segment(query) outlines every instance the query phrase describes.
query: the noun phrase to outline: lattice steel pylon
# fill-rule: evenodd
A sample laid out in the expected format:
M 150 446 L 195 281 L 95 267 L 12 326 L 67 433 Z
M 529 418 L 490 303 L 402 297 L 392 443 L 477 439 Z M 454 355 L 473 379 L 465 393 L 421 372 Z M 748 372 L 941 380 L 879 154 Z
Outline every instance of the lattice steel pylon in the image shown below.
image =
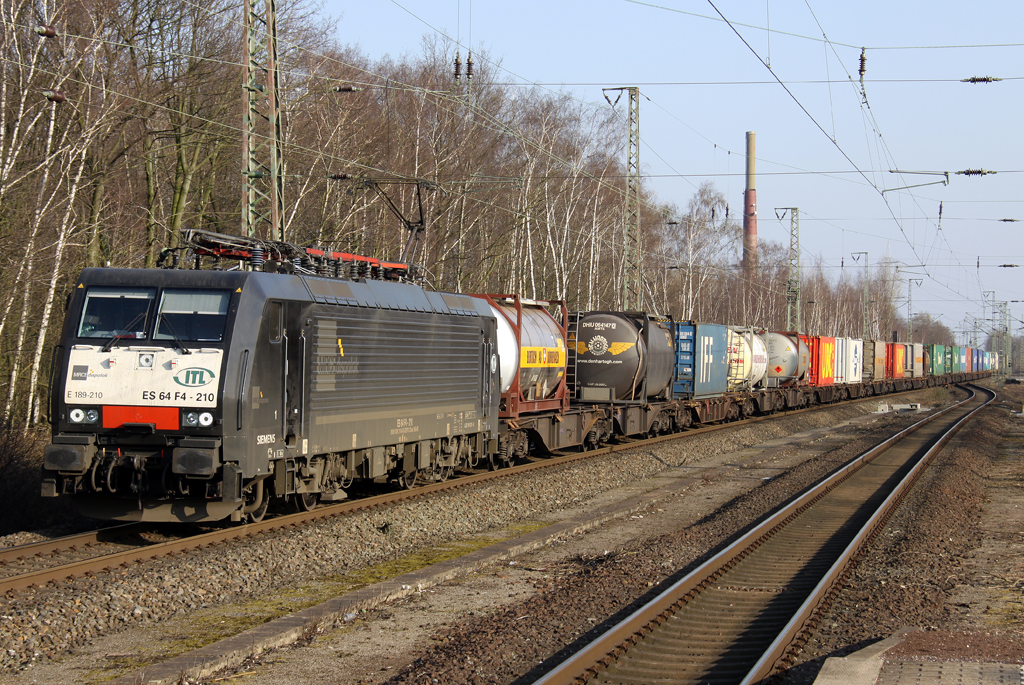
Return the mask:
M 1008 375 L 1012 374 L 1011 363 L 1012 365 L 1012 347 L 1011 324 L 1009 301 L 1002 301 L 1000 305 L 1002 343 L 1000 351 L 1001 361 L 1001 374 Z
M 276 0 L 266 0 L 262 15 L 258 7 L 260 0 L 244 0 L 246 38 L 243 65 L 243 86 L 246 102 L 243 112 L 243 166 L 242 235 L 285 241 L 283 218 L 284 212 L 283 190 L 282 123 L 279 105 Z
M 639 125 L 639 87 L 634 87 L 603 88 L 606 100 L 614 106 L 618 101 L 618 97 L 613 104 L 607 95 L 607 91 L 619 91 L 619 98 L 623 90 L 629 93 L 629 105 L 627 127 L 627 168 L 626 191 L 623 222 L 623 249 L 621 307 L 625 310 L 642 311 L 642 274 L 640 220 Z
M 631 307 L 637 311 L 642 310 L 642 280 L 640 252 L 640 186 L 639 163 L 639 87 L 629 87 L 628 149 L 627 168 L 627 190 L 624 228 L 625 238 L 626 294 L 629 300 L 627 308 Z
M 799 332 L 801 323 L 801 279 L 800 256 L 799 221 L 799 209 L 794 207 L 775 209 L 777 217 L 781 220 L 788 211 L 791 215 L 790 244 L 788 258 L 787 293 L 787 331 Z

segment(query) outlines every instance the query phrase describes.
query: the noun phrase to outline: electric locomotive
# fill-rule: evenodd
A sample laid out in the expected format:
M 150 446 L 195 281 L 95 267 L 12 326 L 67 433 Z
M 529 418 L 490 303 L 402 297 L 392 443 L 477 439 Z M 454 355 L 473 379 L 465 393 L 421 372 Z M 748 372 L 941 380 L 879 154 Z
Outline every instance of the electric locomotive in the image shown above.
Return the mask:
M 444 480 L 458 466 L 492 458 L 498 452 L 499 380 L 495 317 L 486 302 L 469 296 L 427 291 L 414 284 L 361 278 L 347 280 L 295 272 L 91 268 L 84 270 L 69 300 L 61 342 L 55 350 L 51 394 L 52 441 L 44 450 L 43 495 L 70 495 L 81 513 L 102 519 L 160 521 L 259 520 L 274 500 L 307 510 L 319 500 L 338 502 L 355 479 L 393 480 L 410 487 L 420 479 Z M 328 265 L 343 255 L 318 252 Z

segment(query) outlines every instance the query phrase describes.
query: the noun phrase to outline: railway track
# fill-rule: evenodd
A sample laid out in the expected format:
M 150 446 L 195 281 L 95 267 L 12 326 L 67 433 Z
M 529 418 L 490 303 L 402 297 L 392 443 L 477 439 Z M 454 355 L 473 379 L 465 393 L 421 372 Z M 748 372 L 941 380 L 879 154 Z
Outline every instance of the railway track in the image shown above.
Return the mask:
M 0 592 L 11 597 L 15 592 L 40 588 L 47 585 L 108 572 L 114 569 L 292 527 L 297 527 L 320 519 L 347 515 L 368 509 L 386 506 L 448 490 L 604 455 L 657 443 L 681 439 L 694 435 L 830 408 L 838 405 L 823 405 L 751 418 L 736 422 L 721 423 L 640 440 L 631 440 L 590 451 L 557 455 L 552 458 L 534 458 L 531 462 L 492 472 L 475 473 L 452 479 L 322 507 L 310 511 L 272 517 L 260 522 L 179 537 L 154 535 L 152 525 L 136 523 L 110 527 L 55 539 L 0 549 Z M 879 401 L 879 396 L 849 401 L 851 402 Z M 884 396 L 890 398 L 916 391 Z
M 971 397 L 910 427 L 863 454 L 801 495 L 540 679 L 538 685 L 593 683 L 620 685 L 646 683 L 754 683 L 788 666 L 813 628 L 819 615 L 840 587 L 853 559 L 889 516 L 929 462 L 972 414 L 994 399 L 994 392 L 974 386 Z

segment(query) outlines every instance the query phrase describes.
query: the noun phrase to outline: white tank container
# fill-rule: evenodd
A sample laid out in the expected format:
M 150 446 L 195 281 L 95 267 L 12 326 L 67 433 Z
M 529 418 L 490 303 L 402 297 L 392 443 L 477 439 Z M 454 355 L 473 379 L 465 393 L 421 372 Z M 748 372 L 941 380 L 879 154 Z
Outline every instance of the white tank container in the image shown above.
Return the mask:
M 543 306 L 521 299 L 522 318 L 518 343 L 515 328 L 517 313 L 514 303 L 499 302 L 497 306 L 490 304 L 497 322 L 497 341 L 500 363 L 500 376 L 501 393 L 508 393 L 518 372 L 521 391 L 524 399 L 531 400 L 547 399 L 556 393 L 565 370 L 566 357 L 565 346 L 559 325 Z
M 729 327 L 729 341 L 727 358 L 728 362 L 728 386 L 730 390 L 752 387 L 760 383 L 767 373 L 768 355 L 764 340 L 750 329 L 742 329 Z
M 809 362 L 809 352 L 806 345 L 796 335 L 774 332 L 761 333 L 766 348 L 767 360 L 766 376 L 770 379 L 777 379 L 782 382 L 801 379 L 806 373 Z

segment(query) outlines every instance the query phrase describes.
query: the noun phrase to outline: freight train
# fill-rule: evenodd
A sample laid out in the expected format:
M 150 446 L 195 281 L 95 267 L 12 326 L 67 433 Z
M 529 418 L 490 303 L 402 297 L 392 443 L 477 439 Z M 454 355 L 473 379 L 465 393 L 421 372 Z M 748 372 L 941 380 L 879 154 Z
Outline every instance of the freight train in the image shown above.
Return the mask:
M 642 312 L 569 312 L 563 302 L 529 300 L 514 294 L 461 294 L 430 291 L 413 282 L 409 267 L 338 252 L 190 231 L 185 254 L 172 254 L 172 269 L 84 269 L 69 297 L 61 340 L 54 351 L 50 396 L 51 443 L 44 450 L 42 495 L 70 497 L 81 513 L 104 520 L 177 521 L 260 521 L 272 503 L 306 511 L 321 502 L 343 501 L 354 481 L 392 481 L 404 487 L 447 479 L 456 468 L 501 467 L 524 455 L 573 448 L 588 450 L 618 437 L 663 434 L 699 425 L 806 406 L 980 378 L 998 369 L 998 356 L 969 348 L 850 339 L 682 321 Z

